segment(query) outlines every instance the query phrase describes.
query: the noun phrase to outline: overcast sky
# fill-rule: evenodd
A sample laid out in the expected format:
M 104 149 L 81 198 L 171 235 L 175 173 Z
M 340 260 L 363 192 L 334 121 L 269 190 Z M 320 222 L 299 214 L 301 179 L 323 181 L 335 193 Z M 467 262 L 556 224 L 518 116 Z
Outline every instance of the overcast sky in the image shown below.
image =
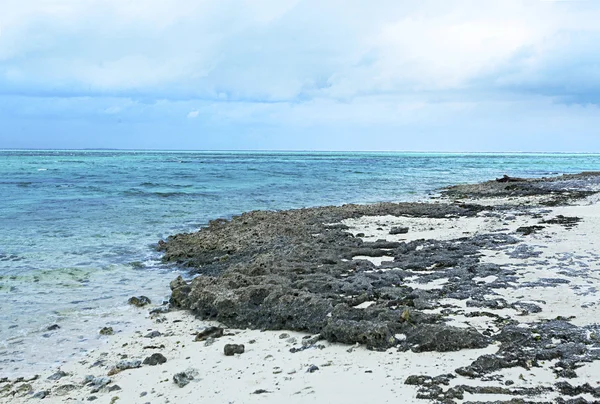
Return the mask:
M 0 0 L 0 148 L 294 149 L 311 150 L 557 151 L 600 152 L 600 1 L 478 0 Z

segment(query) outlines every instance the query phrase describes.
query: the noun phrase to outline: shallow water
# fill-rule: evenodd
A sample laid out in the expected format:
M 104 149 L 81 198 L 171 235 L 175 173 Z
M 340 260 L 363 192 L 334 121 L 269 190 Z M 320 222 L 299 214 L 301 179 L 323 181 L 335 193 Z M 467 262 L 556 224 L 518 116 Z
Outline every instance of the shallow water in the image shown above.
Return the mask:
M 442 186 L 458 183 L 481 181 L 507 174 L 514 176 L 543 176 L 600 169 L 600 155 L 536 154 L 504 154 L 234 152 L 68 151 L 0 151 L 0 374 L 9 376 L 32 373 L 38 369 L 58 364 L 61 359 L 86 350 L 99 343 L 97 332 L 102 326 L 113 324 L 119 329 L 127 329 L 133 309 L 126 305 L 127 298 L 135 294 L 144 294 L 159 302 L 168 296 L 168 282 L 178 274 L 178 269 L 162 265 L 152 245 L 171 234 L 196 230 L 212 218 L 227 217 L 252 209 L 283 209 L 332 204 L 425 199 Z M 59 323 L 60 330 L 48 332 L 46 327 Z

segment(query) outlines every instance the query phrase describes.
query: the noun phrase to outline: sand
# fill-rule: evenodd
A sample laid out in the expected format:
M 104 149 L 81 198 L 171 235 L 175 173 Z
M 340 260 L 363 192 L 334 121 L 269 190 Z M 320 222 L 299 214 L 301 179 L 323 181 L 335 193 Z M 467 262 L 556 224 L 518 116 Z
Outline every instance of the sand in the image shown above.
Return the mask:
M 188 312 L 176 311 L 150 316 L 145 308 L 139 310 L 140 324 L 137 330 L 126 334 L 115 328 L 115 335 L 103 336 L 103 346 L 77 359 L 70 359 L 59 368 L 49 369 L 34 381 L 11 384 L 9 391 L 21 388 L 21 393 L 0 399 L 1 403 L 37 402 L 32 393 L 50 391 L 43 403 L 85 402 L 108 403 L 320 403 L 408 403 L 427 402 L 417 398 L 418 386 L 406 385 L 404 380 L 411 375 L 441 375 L 467 365 L 483 354 L 496 352 L 498 347 L 492 344 L 486 348 L 444 353 L 398 352 L 395 348 L 382 352 L 370 351 L 363 347 L 334 344 L 322 341 L 307 349 L 291 352 L 302 347 L 308 335 L 296 332 L 225 329 L 225 335 L 210 342 L 194 342 L 196 333 L 216 323 L 196 319 Z M 517 319 L 526 328 L 530 322 L 570 315 L 575 325 L 596 324 L 600 316 L 600 205 L 596 197 L 572 206 L 538 209 L 544 220 L 559 215 L 581 217 L 582 221 L 572 229 L 557 225 L 548 225 L 538 233 L 521 237 L 526 245 L 541 253 L 537 258 L 512 258 L 502 251 L 485 251 L 484 260 L 515 269 L 518 275 L 512 287 L 496 290 L 508 301 L 528 299 L 542 307 L 542 312 L 523 315 L 513 308 L 491 310 L 501 316 Z M 432 219 L 385 217 L 365 217 L 343 221 L 353 234 L 363 233 L 364 240 L 408 241 L 422 238 L 447 240 L 489 232 L 505 232 L 513 234 L 518 227 L 539 222 L 515 209 L 492 217 L 481 215 L 472 218 Z M 552 386 L 557 380 L 549 368 L 554 362 L 549 361 L 536 368 L 511 368 L 495 372 L 496 379 L 484 382 L 457 376 L 450 385 L 477 385 L 502 386 L 505 379 L 514 382 L 513 387 Z M 468 317 L 463 314 L 480 309 L 467 307 L 466 301 L 447 299 L 445 303 L 460 310 L 452 320 L 452 325 L 486 330 L 496 328 L 490 317 Z M 120 360 L 142 360 L 159 351 L 167 359 L 166 363 L 154 366 L 147 365 L 106 376 Z M 577 370 L 578 377 L 568 381 L 574 385 L 588 383 L 596 388 L 600 382 L 600 363 L 592 362 Z M 464 399 L 456 402 L 509 400 L 519 397 L 496 394 L 465 394 Z M 407 281 L 412 288 L 440 288 L 448 279 L 439 279 L 430 283 L 419 281 L 419 274 Z M 83 382 L 87 375 L 110 378 L 109 383 L 97 392 Z M 174 375 L 187 370 L 195 378 L 181 388 L 173 380 Z M 223 354 L 225 344 L 244 344 L 245 353 L 228 356 Z M 550 286 L 531 286 L 533 281 L 549 279 L 566 279 L 569 283 Z M 411 228 L 408 234 L 388 235 L 392 226 L 405 226 Z M 551 401 L 557 398 L 556 392 L 537 397 L 522 397 L 534 401 Z M 59 370 L 69 374 L 59 380 L 46 379 Z M 569 272 L 557 271 L 557 262 L 569 263 Z M 353 259 L 368 259 L 380 266 L 383 258 L 359 257 Z M 495 282 L 493 275 L 476 280 L 485 283 Z M 161 334 L 153 338 L 144 337 L 153 330 Z M 2 391 L 8 383 L 0 385 L 0 398 L 8 391 Z M 67 390 L 66 385 L 74 386 L 62 396 L 60 390 Z M 583 394 L 578 396 L 591 401 L 591 395 Z

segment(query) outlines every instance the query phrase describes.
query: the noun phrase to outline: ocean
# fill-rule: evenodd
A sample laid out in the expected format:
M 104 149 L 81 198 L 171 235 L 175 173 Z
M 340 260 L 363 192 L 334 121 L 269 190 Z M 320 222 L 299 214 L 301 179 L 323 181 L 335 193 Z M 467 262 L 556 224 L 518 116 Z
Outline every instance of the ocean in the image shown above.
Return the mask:
M 143 294 L 158 302 L 168 299 L 170 281 L 184 270 L 162 264 L 153 246 L 173 233 L 196 231 L 213 218 L 227 218 L 245 211 L 260 209 L 274 210 L 349 203 L 426 200 L 443 186 L 492 179 L 503 175 L 535 177 L 600 170 L 600 154 L 482 154 L 330 152 L 213 152 L 78 150 L 0 150 L 0 377 L 30 375 L 86 352 L 99 344 L 98 330 L 107 325 L 126 330 L 137 310 L 125 304 L 130 296 Z M 59 324 L 60 330 L 48 331 L 52 324 Z

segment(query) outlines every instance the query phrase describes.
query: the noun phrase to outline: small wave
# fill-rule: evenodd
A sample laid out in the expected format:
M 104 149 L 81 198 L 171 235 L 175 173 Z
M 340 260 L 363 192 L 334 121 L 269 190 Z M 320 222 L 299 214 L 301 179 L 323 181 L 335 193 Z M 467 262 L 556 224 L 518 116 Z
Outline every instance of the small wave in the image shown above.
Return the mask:
M 45 168 L 41 168 L 37 169 L 37 171 L 46 171 L 49 169 Z

